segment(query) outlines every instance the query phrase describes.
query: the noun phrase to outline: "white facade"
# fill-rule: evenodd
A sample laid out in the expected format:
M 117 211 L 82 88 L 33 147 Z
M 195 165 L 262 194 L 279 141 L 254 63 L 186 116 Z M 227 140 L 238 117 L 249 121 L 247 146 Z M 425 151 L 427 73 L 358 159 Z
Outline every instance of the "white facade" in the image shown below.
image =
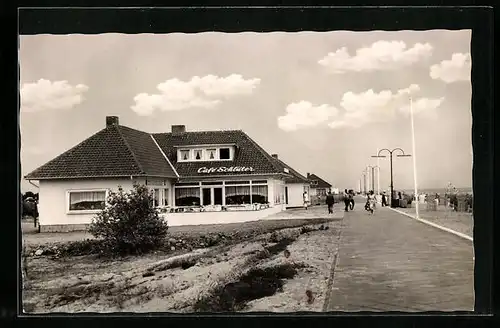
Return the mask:
M 69 180 L 40 180 L 39 187 L 39 220 L 40 226 L 53 225 L 60 225 L 69 224 L 74 225 L 85 224 L 89 224 L 97 211 L 89 211 L 73 212 L 69 210 L 69 196 L 70 192 L 85 191 L 117 190 L 120 184 L 125 190 L 132 189 L 133 181 L 129 179 L 89 180 L 71 179 Z
M 141 179 L 78 179 L 56 180 L 40 180 L 39 199 L 39 223 L 42 232 L 49 231 L 68 231 L 85 229 L 91 222 L 100 209 L 90 210 L 80 210 L 73 207 L 72 199 L 77 198 L 83 195 L 95 197 L 99 196 L 98 202 L 107 198 L 109 190 L 116 191 L 120 185 L 126 193 L 133 188 L 133 183 L 145 184 L 150 188 L 155 190 L 155 206 L 175 206 L 175 188 L 170 180 L 159 178 L 143 178 Z M 259 220 L 285 209 L 285 185 L 283 180 L 275 179 L 266 179 L 267 184 L 269 208 L 261 210 L 185 213 L 166 213 L 162 214 L 170 226 L 231 223 Z M 225 187 L 219 185 L 211 187 L 209 183 L 200 185 L 202 199 L 203 201 L 203 189 L 211 188 L 212 198 L 214 193 L 214 188 L 223 187 L 223 201 L 225 206 Z M 302 197 L 302 188 L 299 196 Z M 235 178 L 231 177 L 228 181 Z
M 286 185 L 288 202 L 286 203 L 287 207 L 302 207 L 304 203 L 303 200 L 303 193 L 307 190 L 309 194 L 309 191 L 308 184 L 300 183 L 287 183 Z
M 70 179 L 66 180 L 40 180 L 39 199 L 38 210 L 39 208 L 39 223 L 42 231 L 44 226 L 71 225 L 89 225 L 99 210 L 71 210 L 70 203 L 70 197 L 75 194 L 86 192 L 105 192 L 107 198 L 108 190 L 117 191 L 120 185 L 126 191 L 132 190 L 134 181 L 142 184 L 146 183 L 145 179 Z M 156 181 L 149 181 L 148 187 L 167 190 L 171 190 L 170 181 L 162 179 L 162 184 Z M 171 203 L 171 192 L 167 191 L 166 194 L 168 202 Z

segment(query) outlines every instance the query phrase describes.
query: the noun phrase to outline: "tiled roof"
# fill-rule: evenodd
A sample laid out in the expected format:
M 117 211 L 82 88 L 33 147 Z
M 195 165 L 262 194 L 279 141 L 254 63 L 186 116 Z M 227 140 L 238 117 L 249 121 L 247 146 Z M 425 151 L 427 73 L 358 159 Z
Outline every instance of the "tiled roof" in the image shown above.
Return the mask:
M 311 187 L 316 188 L 329 188 L 333 186 L 321 178 L 314 174 L 310 174 L 308 177 L 308 179 L 310 182 L 315 181 L 319 182 L 315 185 L 312 185 L 311 183 Z
M 57 157 L 28 174 L 25 178 L 34 180 L 43 179 L 72 178 L 108 177 L 141 176 L 151 176 L 176 177 L 175 172 L 156 145 L 150 134 L 119 125 L 110 125 Z
M 240 130 L 227 130 L 225 131 L 209 131 L 173 133 L 157 133 L 153 135 L 157 142 L 177 171 L 180 176 L 185 177 L 208 176 L 216 176 L 221 174 L 216 172 L 201 174 L 197 172 L 200 167 L 227 166 L 251 167 L 255 170 L 252 172 L 245 172 L 244 174 L 256 175 L 263 174 L 284 174 L 283 170 L 272 157 L 245 133 Z M 215 162 L 208 161 L 190 162 L 177 162 L 177 146 L 209 145 L 210 144 L 232 144 L 236 145 L 236 152 L 233 161 Z M 241 175 L 241 172 L 225 172 L 223 176 Z
M 289 172 L 290 177 L 286 178 L 285 179 L 286 182 L 291 183 L 309 183 L 309 182 L 306 177 L 305 177 L 292 168 L 288 165 L 279 159 L 275 157 L 275 161 L 280 165 L 282 169 L 286 168 L 290 171 Z

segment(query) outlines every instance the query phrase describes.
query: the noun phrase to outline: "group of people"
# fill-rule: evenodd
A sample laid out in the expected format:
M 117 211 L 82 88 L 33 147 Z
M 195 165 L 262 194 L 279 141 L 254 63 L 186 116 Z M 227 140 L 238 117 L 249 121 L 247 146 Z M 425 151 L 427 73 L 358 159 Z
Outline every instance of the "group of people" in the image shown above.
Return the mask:
M 343 201 L 345 206 L 344 208 L 345 212 L 352 211 L 355 205 L 354 196 L 354 191 L 345 189 L 343 197 Z M 376 207 L 376 199 L 373 189 L 367 195 L 367 199 L 365 205 L 365 210 L 372 214 L 373 214 Z M 327 194 L 325 202 L 328 207 L 328 214 L 333 214 L 333 205 L 335 204 L 335 200 L 334 196 L 330 190 Z M 308 208 L 309 198 L 307 192 L 303 192 L 304 207 L 307 211 Z M 387 206 L 386 196 L 385 193 L 382 196 L 382 206 Z
M 345 212 L 347 212 L 354 209 L 355 202 L 354 201 L 354 194 L 353 190 L 349 190 L 345 189 L 344 196 L 344 201 L 345 209 L 344 207 Z M 371 214 L 373 214 L 376 207 L 376 201 L 377 203 L 373 190 L 372 190 L 367 194 L 367 199 L 365 205 L 365 210 L 369 212 Z
M 354 192 L 351 190 L 347 191 L 349 190 L 345 189 L 344 194 L 344 199 L 345 211 L 347 212 L 354 209 L 355 202 L 354 201 Z

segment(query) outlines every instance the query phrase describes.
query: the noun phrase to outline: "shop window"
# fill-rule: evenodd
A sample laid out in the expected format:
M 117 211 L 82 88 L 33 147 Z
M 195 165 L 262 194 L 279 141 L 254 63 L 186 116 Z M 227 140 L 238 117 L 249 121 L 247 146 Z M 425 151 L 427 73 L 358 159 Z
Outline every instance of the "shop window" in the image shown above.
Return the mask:
M 219 151 L 219 158 L 222 160 L 229 160 L 230 158 L 230 148 L 220 148 Z
M 199 186 L 199 183 L 197 182 L 186 182 L 182 183 L 176 183 L 175 186 Z
M 106 190 L 101 190 L 97 191 L 69 191 L 69 211 L 97 211 L 101 210 L 105 208 L 106 194 Z
M 169 190 L 170 189 L 166 188 L 164 190 L 163 188 L 162 201 L 163 202 L 162 206 L 168 206 L 169 204 L 168 198 L 169 194 Z
M 225 193 L 226 205 L 233 205 L 250 204 L 250 186 L 226 186 L 225 189 Z
M 244 184 L 248 184 L 251 182 L 249 181 L 225 181 L 225 185 L 235 185 Z
M 280 184 L 274 184 L 274 200 L 275 204 L 280 204 L 284 203 L 284 185 Z
M 252 184 L 267 184 L 267 180 L 254 180 L 253 179 Z
M 264 204 L 268 203 L 268 186 L 261 185 L 259 186 L 252 186 L 252 203 L 257 203 Z
M 153 189 L 153 206 L 156 207 L 161 206 L 160 201 L 160 189 Z
M 195 206 L 200 205 L 200 188 L 176 188 L 175 191 L 175 206 Z

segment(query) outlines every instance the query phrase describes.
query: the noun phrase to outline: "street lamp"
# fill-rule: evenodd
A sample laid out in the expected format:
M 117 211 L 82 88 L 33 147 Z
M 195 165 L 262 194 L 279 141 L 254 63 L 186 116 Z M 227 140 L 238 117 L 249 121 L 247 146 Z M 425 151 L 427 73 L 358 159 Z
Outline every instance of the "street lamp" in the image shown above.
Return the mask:
M 370 190 L 373 190 L 375 193 L 375 178 L 374 180 L 375 172 L 375 168 L 378 168 L 378 166 L 373 166 L 370 165 L 366 167 L 368 168 L 366 169 L 370 168 L 371 170 L 372 189 Z
M 363 181 L 363 192 L 365 195 L 367 191 L 366 180 L 366 167 L 365 170 L 362 171 Z
M 390 157 L 390 169 L 391 179 L 390 183 L 391 193 L 391 204 L 390 202 L 391 207 L 395 207 L 393 205 L 394 190 L 393 181 L 393 153 L 398 150 L 402 153 L 399 155 L 395 155 L 398 157 L 408 157 L 412 156 L 404 153 L 403 149 L 399 148 L 395 148 L 391 150 L 385 148 L 381 149 L 380 149 L 377 155 L 371 157 L 378 158 L 384 158 L 388 156 L 379 155 L 384 151 L 386 151 L 389 153 Z
M 414 191 L 416 202 L 416 217 L 419 218 L 419 202 L 418 198 L 417 179 L 417 174 L 416 159 L 415 132 L 414 123 L 413 108 L 413 104 L 411 94 L 409 98 L 410 102 L 410 112 L 411 122 L 412 142 L 413 160 L 414 182 Z

